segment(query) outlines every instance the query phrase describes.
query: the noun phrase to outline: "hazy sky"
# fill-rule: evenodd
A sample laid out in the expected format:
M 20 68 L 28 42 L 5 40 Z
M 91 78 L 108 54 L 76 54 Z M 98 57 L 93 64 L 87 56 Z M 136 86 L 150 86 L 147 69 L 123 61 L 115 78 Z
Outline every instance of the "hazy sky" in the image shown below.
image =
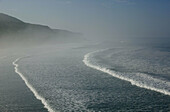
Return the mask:
M 125 37 L 170 37 L 170 0 L 0 0 L 0 12 L 8 14 L 18 18 L 26 22 L 42 24 L 47 25 L 53 28 L 58 28 L 65 29 L 78 32 L 82 32 L 91 36 L 97 36 L 101 38 L 105 38 L 110 37 L 108 38 Z

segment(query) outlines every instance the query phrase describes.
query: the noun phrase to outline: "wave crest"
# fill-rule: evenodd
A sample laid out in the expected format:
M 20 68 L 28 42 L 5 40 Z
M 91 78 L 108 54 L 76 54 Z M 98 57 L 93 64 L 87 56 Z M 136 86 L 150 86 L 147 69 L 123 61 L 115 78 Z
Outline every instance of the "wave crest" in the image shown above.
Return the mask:
M 99 65 L 95 62 L 93 62 L 93 54 L 95 54 L 95 53 L 104 51 L 106 50 L 97 50 L 99 51 L 92 52 L 85 55 L 83 61 L 87 66 L 100 71 L 104 72 L 113 76 L 122 80 L 128 81 L 129 82 L 133 85 L 135 85 L 139 87 L 144 88 L 151 90 L 168 95 L 170 96 L 170 89 L 169 91 L 170 86 L 170 82 L 162 80 L 162 79 L 155 78 L 144 73 L 123 73 L 115 71 Z
M 27 87 L 31 90 L 36 98 L 41 101 L 44 106 L 44 108 L 45 108 L 50 112 L 55 112 L 50 106 L 46 100 L 44 100 L 46 99 L 42 97 L 36 90 L 28 81 L 24 75 L 20 72 L 18 68 L 20 66 L 16 63 L 24 57 L 16 59 L 12 64 L 16 67 L 14 67 L 15 71 L 22 79 L 25 83 Z

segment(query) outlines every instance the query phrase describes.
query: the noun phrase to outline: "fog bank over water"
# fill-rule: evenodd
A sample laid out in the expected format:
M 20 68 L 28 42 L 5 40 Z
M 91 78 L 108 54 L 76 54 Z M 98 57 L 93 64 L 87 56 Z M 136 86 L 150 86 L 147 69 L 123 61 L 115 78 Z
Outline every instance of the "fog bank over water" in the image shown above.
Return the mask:
M 86 1 L 78 0 L 49 0 L 51 1 L 43 0 L 12 0 L 14 1 L 8 0 L 2 0 L 0 3 L 0 8 L 1 12 L 11 15 L 15 17 L 19 18 L 27 23 L 42 24 L 48 31 L 41 30 L 39 34 L 35 33 L 38 26 L 34 26 L 34 28 L 29 28 L 30 32 L 20 36 L 21 37 L 25 36 L 26 37 L 33 37 L 40 42 L 41 40 L 36 38 L 40 36 L 44 39 L 46 37 L 52 37 L 49 34 L 50 30 L 45 26 L 48 26 L 53 29 L 65 29 L 69 31 L 75 32 L 79 32 L 83 34 L 85 38 L 85 40 L 89 40 L 89 42 L 110 42 L 110 41 L 118 43 L 118 42 L 123 43 L 132 43 L 137 45 L 142 44 L 142 45 L 147 44 L 147 45 L 165 43 L 169 43 L 170 39 L 170 31 L 169 33 L 170 25 L 170 17 L 169 13 L 170 7 L 170 0 L 164 0 L 163 1 L 157 0 L 138 0 L 140 1 L 132 0 L 84 0 Z M 61 37 L 60 39 L 63 41 L 68 41 L 66 38 Z M 79 38 L 73 39 L 68 40 L 73 42 Z M 36 41 L 29 40 L 31 43 Z M 47 41 L 51 40 L 48 38 Z M 32 26 L 31 24 L 28 26 Z M 10 41 L 14 41 L 14 39 Z
M 60 111 L 65 112 L 102 112 L 133 111 L 164 111 L 169 112 L 170 110 L 170 29 L 170 0 L 0 0 L 0 111 L 25 112 L 56 112 Z

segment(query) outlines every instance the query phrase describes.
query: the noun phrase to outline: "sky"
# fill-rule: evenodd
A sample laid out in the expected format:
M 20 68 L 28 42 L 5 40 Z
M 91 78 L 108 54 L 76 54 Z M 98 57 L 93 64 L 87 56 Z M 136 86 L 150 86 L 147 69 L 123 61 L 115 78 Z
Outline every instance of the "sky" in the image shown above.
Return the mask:
M 96 37 L 100 39 L 101 38 L 105 39 L 106 38 L 141 38 L 146 37 L 151 38 L 170 37 L 170 0 L 0 0 L 0 12 L 8 14 L 18 18 L 25 22 L 47 25 L 52 28 L 59 29 L 64 29 L 76 32 L 81 32 L 90 38 Z

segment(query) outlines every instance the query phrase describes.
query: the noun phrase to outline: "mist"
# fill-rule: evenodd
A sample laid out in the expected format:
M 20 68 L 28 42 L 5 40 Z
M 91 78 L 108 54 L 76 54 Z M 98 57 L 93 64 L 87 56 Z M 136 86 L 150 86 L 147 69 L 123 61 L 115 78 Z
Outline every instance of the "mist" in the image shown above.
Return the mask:
M 105 112 L 130 111 L 170 111 L 170 21 L 170 0 L 0 0 L 0 111 L 5 112 L 28 112 L 32 111 L 37 112 Z
M 66 43 L 77 43 L 81 41 L 83 42 L 83 35 L 80 33 L 73 32 L 61 29 L 53 29 L 47 26 L 35 24 L 26 23 L 14 17 L 1 13 L 0 16 L 0 27 L 1 31 L 0 36 L 0 44 L 1 48 L 20 47 L 31 47 L 36 46 L 51 45 L 49 44 L 54 45 Z
M 169 5 L 170 5 L 169 1 L 166 0 L 162 2 L 158 1 L 154 2 L 153 0 L 149 1 L 141 1 L 127 0 L 123 1 L 119 0 L 97 1 L 82 1 L 74 0 L 70 1 L 64 0 L 48 1 L 44 0 L 42 1 L 38 0 L 34 1 L 14 1 L 2 0 L 0 6 L 1 12 L 17 18 L 29 24 L 26 29 L 19 34 L 16 35 L 10 34 L 10 36 L 17 37 L 21 38 L 19 40 L 25 40 L 28 42 L 24 42 L 24 44 L 37 42 L 41 43 L 41 40 L 47 39 L 46 41 L 54 42 L 52 37 L 54 37 L 52 29 L 61 29 L 60 32 L 64 32 L 62 31 L 65 30 L 72 32 L 77 32 L 81 35 L 83 35 L 83 40 L 81 37 L 76 39 L 68 38 L 67 34 L 57 34 L 58 42 L 60 40 L 64 42 L 65 41 L 85 40 L 91 42 L 97 43 L 104 42 L 111 42 L 120 43 L 143 44 L 143 45 L 147 43 L 147 45 L 152 44 L 164 43 L 169 42 L 170 35 L 169 31 L 170 27 Z M 31 24 L 37 24 L 42 25 L 41 29 L 38 25 L 31 26 Z M 15 41 L 15 38 L 10 40 L 10 42 Z M 41 37 L 41 39 L 37 38 Z

